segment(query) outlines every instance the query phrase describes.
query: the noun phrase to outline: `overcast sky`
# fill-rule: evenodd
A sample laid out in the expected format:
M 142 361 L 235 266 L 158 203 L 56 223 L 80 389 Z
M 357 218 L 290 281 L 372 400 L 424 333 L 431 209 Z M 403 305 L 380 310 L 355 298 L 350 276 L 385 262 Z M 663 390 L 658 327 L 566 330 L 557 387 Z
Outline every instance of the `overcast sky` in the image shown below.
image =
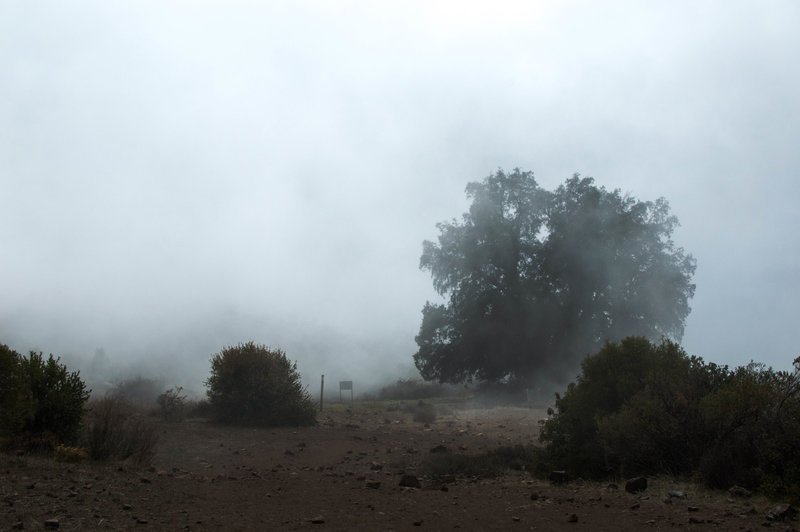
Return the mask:
M 576 2 L 424 2 L 0 1 L 0 15 L 0 344 L 61 354 L 66 360 L 87 361 L 101 346 L 116 365 L 152 372 L 152 361 L 167 360 L 161 377 L 195 387 L 208 373 L 208 358 L 225 346 L 249 340 L 285 349 L 309 381 L 324 372 L 333 379 L 407 376 L 425 301 L 436 298 L 429 276 L 418 269 L 422 241 L 437 237 L 436 224 L 465 212 L 464 186 L 501 168 L 532 170 L 543 188 L 553 189 L 576 171 L 645 201 L 665 196 L 682 224 L 674 240 L 697 258 L 696 292 L 682 345 L 691 353 L 731 366 L 756 359 L 785 370 L 799 353 L 800 215 L 800 4 L 794 1 Z

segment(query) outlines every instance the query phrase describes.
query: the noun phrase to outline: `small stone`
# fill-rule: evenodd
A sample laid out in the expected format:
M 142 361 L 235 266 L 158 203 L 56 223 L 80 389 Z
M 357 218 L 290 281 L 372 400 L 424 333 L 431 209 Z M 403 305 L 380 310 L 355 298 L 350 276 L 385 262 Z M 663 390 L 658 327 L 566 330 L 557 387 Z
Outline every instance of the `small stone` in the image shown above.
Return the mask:
M 133 507 L 129 504 L 123 504 L 122 509 L 125 510 L 131 510 L 132 508 Z
M 630 493 L 636 493 L 647 489 L 647 479 L 644 477 L 635 477 L 626 481 L 625 490 Z
M 380 488 L 382 482 L 378 481 L 369 481 L 367 482 L 366 483 L 366 487 L 372 489 L 376 489 Z
M 319 515 L 315 517 L 309 520 L 313 524 L 323 524 L 325 523 L 325 519 L 320 515 Z
M 148 524 L 148 520 L 143 518 L 138 518 L 136 522 L 137 522 L 137 524 L 143 525 Z
M 414 521 L 413 524 L 413 526 L 419 527 L 422 526 L 422 521 Z
M 699 507 L 694 506 L 690 506 L 687 508 L 688 512 L 697 512 L 699 511 Z
M 636 502 L 638 503 L 633 504 L 629 509 L 636 510 L 640 508 L 640 503 Z
M 448 452 L 448 450 L 446 446 L 440 444 L 430 449 L 431 454 L 432 453 L 444 453 Z
M 568 522 L 572 523 L 576 523 L 578 522 L 578 518 L 577 514 L 574 514 L 574 513 L 570 515 L 568 519 Z
M 563 470 L 559 470 L 557 471 L 552 471 L 549 475 L 549 479 L 551 483 L 556 484 L 561 484 L 566 483 L 568 479 L 567 472 Z
M 688 522 L 694 524 L 701 524 L 705 523 L 705 520 L 704 519 L 693 516 L 690 516 Z
M 521 521 L 520 520 L 520 517 L 516 516 L 512 516 L 512 521 L 517 522 Z
M 22 521 L 18 521 L 20 522 L 17 522 L 12 525 L 12 529 L 16 530 L 20 530 L 24 529 L 24 524 Z
M 50 530 L 59 529 L 60 524 L 58 519 L 49 519 L 44 522 L 44 528 Z
M 670 490 L 667 495 L 671 498 L 680 498 L 682 499 L 686 498 L 686 493 L 680 490 Z

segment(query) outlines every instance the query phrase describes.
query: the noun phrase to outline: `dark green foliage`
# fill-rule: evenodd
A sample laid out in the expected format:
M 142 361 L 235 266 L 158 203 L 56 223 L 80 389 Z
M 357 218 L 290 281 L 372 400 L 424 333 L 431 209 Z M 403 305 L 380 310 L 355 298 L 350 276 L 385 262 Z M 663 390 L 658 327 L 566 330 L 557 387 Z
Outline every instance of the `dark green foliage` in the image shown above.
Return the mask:
M 441 396 L 446 392 L 445 387 L 441 384 L 409 379 L 408 380 L 400 379 L 395 383 L 381 388 L 377 395 L 378 400 L 402 400 L 421 399 Z
M 422 467 L 424 474 L 434 478 L 440 478 L 446 476 L 491 478 L 502 475 L 506 470 L 518 470 L 533 471 L 538 469 L 538 458 L 541 451 L 533 446 L 515 445 L 517 446 L 505 446 L 490 450 L 484 453 L 475 455 L 455 453 L 449 451 L 431 454 L 425 461 Z
M 128 460 L 141 465 L 148 463 L 154 454 L 157 442 L 156 425 L 142 414 L 135 407 L 118 397 L 108 396 L 102 399 L 90 402 L 85 429 L 85 443 L 88 450 L 89 457 L 95 460 Z
M 542 456 L 551 469 L 565 469 L 575 475 L 598 478 L 610 475 L 626 477 L 642 474 L 699 474 L 710 486 L 727 488 L 734 484 L 769 490 L 774 493 L 791 493 L 800 486 L 800 458 L 796 450 L 800 435 L 800 360 L 795 361 L 795 373 L 777 372 L 756 363 L 732 370 L 689 356 L 676 344 L 666 340 L 654 345 L 643 338 L 630 337 L 616 343 L 607 343 L 600 352 L 585 359 L 577 382 L 570 384 L 565 394 L 556 398 L 556 409 L 543 425 L 540 440 L 548 444 Z
M 158 396 L 157 401 L 159 409 L 158 411 L 161 418 L 167 421 L 178 422 L 183 420 L 186 416 L 187 411 L 186 396 L 182 393 L 183 387 L 176 386 L 168 390 Z
M 25 388 L 20 372 L 22 356 L 4 344 L 0 344 L 0 435 L 12 435 L 19 434 L 23 429 L 27 420 L 33 417 L 34 404 L 29 390 Z
M 4 345 L 0 347 L 0 367 L 3 371 L 0 381 L 0 397 L 2 401 L 1 428 L 14 438 L 24 436 L 24 441 L 57 442 L 73 443 L 77 438 L 85 405 L 90 393 L 77 372 L 70 372 L 51 355 L 46 360 L 41 353 L 32 352 L 25 358 Z
M 664 336 L 680 340 L 694 288 L 690 281 L 696 267 L 693 258 L 674 246 L 671 236 L 677 222 L 664 198 L 648 203 L 594 185 L 593 179 L 574 176 L 553 192 L 540 189 L 532 173 L 515 170 L 508 174 L 500 171 L 466 188 L 473 203 L 461 222 L 440 223 L 438 243 L 424 241 L 420 267 L 431 272 L 435 289 L 448 299 L 446 304 L 426 303 L 417 342 L 416 364 L 424 378 L 455 382 L 475 379 L 493 381 L 559 379 L 576 367 L 581 357 L 600 348 L 603 342 L 637 334 L 654 340 Z
M 308 425 L 316 423 L 316 410 L 314 402 L 303 386 L 295 364 L 288 359 L 283 351 L 250 342 L 225 348 L 211 359 L 211 375 L 206 382 L 208 398 L 217 420 L 222 422 L 247 425 L 271 426 L 290 425 Z

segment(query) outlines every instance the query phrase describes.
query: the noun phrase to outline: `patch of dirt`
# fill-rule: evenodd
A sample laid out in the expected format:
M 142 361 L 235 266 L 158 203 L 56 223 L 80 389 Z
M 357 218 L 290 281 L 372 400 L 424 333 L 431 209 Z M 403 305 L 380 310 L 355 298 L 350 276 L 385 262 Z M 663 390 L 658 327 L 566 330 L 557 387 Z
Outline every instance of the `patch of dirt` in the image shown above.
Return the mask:
M 159 424 L 160 440 L 151 468 L 93 463 L 66 464 L 39 457 L 0 456 L 0 530 L 42 530 L 47 520 L 58 520 L 58 530 L 129 529 L 176 530 L 578 530 L 607 531 L 679 528 L 689 530 L 760 530 L 771 504 L 761 499 L 730 499 L 727 493 L 711 492 L 665 479 L 651 479 L 647 490 L 634 494 L 599 483 L 577 481 L 557 486 L 518 471 L 494 479 L 458 478 L 445 484 L 423 477 L 419 467 L 433 449 L 467 453 L 479 452 L 503 445 L 534 443 L 542 411 L 523 408 L 502 408 L 467 410 L 449 409 L 429 426 L 411 421 L 410 415 L 390 403 L 358 404 L 350 406 L 335 404 L 319 415 L 319 426 L 304 428 L 258 429 L 221 427 L 199 420 Z M 797 521 L 769 523 L 774 530 L 795 530 Z M 401 479 L 416 475 L 421 487 L 401 487 Z M 684 490 L 686 498 L 668 497 L 669 490 Z

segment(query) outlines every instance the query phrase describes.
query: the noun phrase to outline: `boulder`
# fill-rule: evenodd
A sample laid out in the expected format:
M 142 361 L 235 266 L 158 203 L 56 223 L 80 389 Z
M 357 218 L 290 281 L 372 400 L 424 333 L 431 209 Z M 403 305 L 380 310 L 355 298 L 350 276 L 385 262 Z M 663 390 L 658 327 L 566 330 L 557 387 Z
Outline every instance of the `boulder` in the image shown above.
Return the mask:
M 626 481 L 625 490 L 630 493 L 636 493 L 647 489 L 647 481 L 646 477 L 635 477 Z

